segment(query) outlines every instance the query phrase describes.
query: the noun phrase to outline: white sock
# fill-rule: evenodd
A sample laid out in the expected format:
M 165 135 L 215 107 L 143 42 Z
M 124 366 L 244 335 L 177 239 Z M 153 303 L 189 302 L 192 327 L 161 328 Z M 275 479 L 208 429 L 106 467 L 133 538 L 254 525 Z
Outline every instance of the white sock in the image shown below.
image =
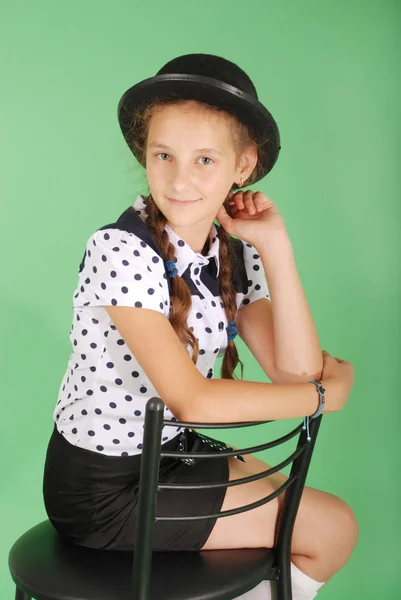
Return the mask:
M 293 600 L 311 600 L 316 597 L 318 591 L 324 584 L 324 582 L 319 582 L 311 578 L 301 571 L 296 565 L 291 562 L 291 575 Z M 275 600 L 275 596 L 271 588 L 271 582 L 268 580 L 264 580 L 258 584 L 258 585 L 242 595 L 233 600 Z
M 293 600 L 311 600 L 316 597 L 318 591 L 324 584 L 324 582 L 320 582 L 313 579 L 308 576 L 303 572 L 294 564 L 291 561 L 291 570 L 292 588 Z

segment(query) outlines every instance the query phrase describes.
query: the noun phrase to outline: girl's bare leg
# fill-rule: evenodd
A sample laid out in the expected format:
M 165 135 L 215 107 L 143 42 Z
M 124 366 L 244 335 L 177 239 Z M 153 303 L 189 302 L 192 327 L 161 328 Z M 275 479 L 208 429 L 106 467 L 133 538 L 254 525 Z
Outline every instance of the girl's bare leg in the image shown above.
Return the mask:
M 352 510 L 345 502 L 335 495 L 313 488 L 305 486 L 294 526 L 291 551 L 291 561 L 304 573 L 316 581 L 326 582 L 343 567 L 348 560 L 357 542 L 358 530 L 356 519 Z M 274 543 L 274 529 L 278 511 L 282 504 L 283 494 L 278 498 L 254 510 L 224 518 L 218 519 L 214 528 L 203 549 L 210 549 L 244 547 L 272 547 Z M 254 482 L 228 488 L 222 510 L 228 510 L 259 500 L 273 491 L 288 479 L 283 473 L 275 473 L 274 475 Z M 233 457 L 229 459 L 230 479 L 236 479 L 268 469 L 270 465 L 252 455 L 245 455 L 245 463 Z

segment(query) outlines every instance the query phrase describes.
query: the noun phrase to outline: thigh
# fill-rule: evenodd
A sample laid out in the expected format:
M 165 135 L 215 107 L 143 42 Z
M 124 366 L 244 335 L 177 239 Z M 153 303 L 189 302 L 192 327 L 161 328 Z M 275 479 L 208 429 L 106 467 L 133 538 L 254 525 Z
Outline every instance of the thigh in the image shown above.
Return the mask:
M 279 506 L 276 498 L 261 506 L 238 514 L 219 517 L 216 522 L 206 542 L 201 549 L 206 550 L 238 548 L 247 548 L 274 547 L 275 527 Z M 227 487 L 220 513 L 239 508 L 257 501 L 275 491 L 274 484 L 265 478 L 256 481 Z M 237 480 L 245 477 L 249 473 L 237 467 L 241 462 L 234 458 L 229 458 L 229 481 Z
M 328 547 L 332 552 L 339 553 L 344 552 L 346 548 L 355 543 L 357 535 L 357 527 L 355 515 L 349 505 L 336 495 L 305 485 L 298 509 L 293 531 L 291 553 L 315 557 L 327 552 Z M 244 455 L 245 463 L 230 457 L 229 462 L 241 477 L 271 469 L 271 465 L 253 455 Z M 278 472 L 261 480 L 270 482 L 266 487 L 266 495 L 283 484 L 289 478 L 284 473 Z M 284 493 L 280 493 L 277 499 L 280 509 L 284 498 Z M 238 449 L 233 446 L 234 451 Z

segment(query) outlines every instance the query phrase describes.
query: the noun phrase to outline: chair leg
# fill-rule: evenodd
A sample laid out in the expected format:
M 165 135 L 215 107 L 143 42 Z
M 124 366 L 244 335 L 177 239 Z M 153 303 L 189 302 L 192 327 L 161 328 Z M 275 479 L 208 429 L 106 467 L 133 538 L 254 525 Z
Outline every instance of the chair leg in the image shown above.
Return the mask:
M 272 590 L 274 587 L 274 592 L 272 594 L 272 600 L 292 600 L 293 596 L 292 595 L 292 583 L 291 578 L 289 579 L 282 574 L 280 574 L 281 579 L 274 581 L 274 586 L 272 581 Z
M 31 596 L 28 595 L 17 587 L 16 586 L 15 600 L 32 600 Z

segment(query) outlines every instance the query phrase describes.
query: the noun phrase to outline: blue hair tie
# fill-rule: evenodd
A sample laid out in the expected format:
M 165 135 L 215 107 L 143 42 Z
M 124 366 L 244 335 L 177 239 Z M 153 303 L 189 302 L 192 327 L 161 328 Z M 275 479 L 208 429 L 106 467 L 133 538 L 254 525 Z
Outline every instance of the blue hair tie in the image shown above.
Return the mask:
M 237 334 L 236 323 L 235 321 L 229 321 L 228 325 L 226 328 L 228 335 L 228 339 L 229 341 L 234 339 L 235 338 Z
M 164 260 L 165 267 L 168 273 L 168 277 L 171 278 L 173 278 L 177 273 L 178 275 L 178 271 L 176 267 L 174 262 L 171 260 L 166 260 L 165 262 Z

